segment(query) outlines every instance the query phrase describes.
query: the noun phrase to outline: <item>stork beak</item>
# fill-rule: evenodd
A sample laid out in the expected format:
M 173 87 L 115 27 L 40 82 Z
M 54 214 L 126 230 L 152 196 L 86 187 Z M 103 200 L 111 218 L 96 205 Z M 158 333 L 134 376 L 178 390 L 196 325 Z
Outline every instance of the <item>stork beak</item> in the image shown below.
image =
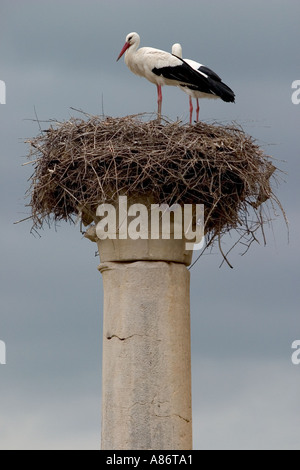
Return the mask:
M 125 52 L 130 46 L 131 45 L 127 42 L 126 42 L 123 47 L 117 59 L 117 61 L 120 59 Z

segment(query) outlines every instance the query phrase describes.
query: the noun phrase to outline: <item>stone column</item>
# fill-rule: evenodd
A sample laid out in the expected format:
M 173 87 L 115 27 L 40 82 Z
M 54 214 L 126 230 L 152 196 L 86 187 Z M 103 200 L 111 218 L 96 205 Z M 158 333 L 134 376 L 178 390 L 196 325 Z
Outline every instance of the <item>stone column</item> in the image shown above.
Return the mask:
M 191 261 L 192 251 L 185 251 L 185 240 L 98 240 L 93 229 L 87 232 L 87 237 L 97 242 L 101 261 L 99 269 L 103 277 L 104 289 L 103 365 L 102 388 L 102 450 L 192 450 L 191 368 L 190 333 L 190 274 L 187 268 Z

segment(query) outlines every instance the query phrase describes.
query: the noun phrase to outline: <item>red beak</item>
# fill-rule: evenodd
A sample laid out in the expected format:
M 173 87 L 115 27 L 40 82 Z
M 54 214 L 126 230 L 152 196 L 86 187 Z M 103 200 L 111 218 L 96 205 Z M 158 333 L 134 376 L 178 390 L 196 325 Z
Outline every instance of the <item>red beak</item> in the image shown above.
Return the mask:
M 117 59 L 117 61 L 120 59 L 125 52 L 130 46 L 131 45 L 127 42 L 126 42 L 123 47 Z

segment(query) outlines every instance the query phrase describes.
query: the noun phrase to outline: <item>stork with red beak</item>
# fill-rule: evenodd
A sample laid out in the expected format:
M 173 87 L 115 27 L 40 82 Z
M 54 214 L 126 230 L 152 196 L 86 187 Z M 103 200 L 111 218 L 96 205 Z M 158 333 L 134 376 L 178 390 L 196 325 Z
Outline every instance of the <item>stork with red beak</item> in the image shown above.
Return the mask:
M 140 41 L 140 37 L 135 31 L 126 35 L 126 41 L 118 57 L 117 61 L 125 54 L 125 62 L 129 69 L 135 74 L 144 77 L 157 86 L 158 106 L 158 117 L 160 120 L 162 103 L 162 94 L 161 87 L 164 85 L 190 87 L 200 89 L 204 86 L 205 77 L 200 74 L 181 58 L 177 57 L 165 51 L 148 47 L 139 48 Z
M 199 121 L 199 98 L 206 98 L 215 99 L 220 98 L 226 102 L 235 102 L 235 93 L 225 84 L 224 84 L 219 76 L 209 68 L 191 59 L 184 59 L 184 62 L 193 68 L 203 79 L 200 86 L 188 85 L 180 85 L 180 88 L 189 95 L 190 115 L 190 125 L 192 122 L 192 117 L 193 109 L 192 98 L 195 98 L 197 103 L 196 114 L 196 121 Z M 182 58 L 182 49 L 181 44 L 177 43 L 172 45 L 172 54 L 178 58 Z

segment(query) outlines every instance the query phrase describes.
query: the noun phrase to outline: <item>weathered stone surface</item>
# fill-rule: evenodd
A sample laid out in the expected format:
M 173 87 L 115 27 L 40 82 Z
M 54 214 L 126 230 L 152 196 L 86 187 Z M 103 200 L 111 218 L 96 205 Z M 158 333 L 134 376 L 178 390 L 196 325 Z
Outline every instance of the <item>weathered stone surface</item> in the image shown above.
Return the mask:
M 163 449 L 183 450 L 192 448 L 191 377 L 190 348 L 190 318 L 189 291 L 190 273 L 183 264 L 154 261 L 140 261 L 131 263 L 110 262 L 101 264 L 99 268 L 103 276 L 104 288 L 103 388 L 102 405 L 102 449 L 118 450 L 123 449 L 133 450 L 148 449 L 152 450 Z

